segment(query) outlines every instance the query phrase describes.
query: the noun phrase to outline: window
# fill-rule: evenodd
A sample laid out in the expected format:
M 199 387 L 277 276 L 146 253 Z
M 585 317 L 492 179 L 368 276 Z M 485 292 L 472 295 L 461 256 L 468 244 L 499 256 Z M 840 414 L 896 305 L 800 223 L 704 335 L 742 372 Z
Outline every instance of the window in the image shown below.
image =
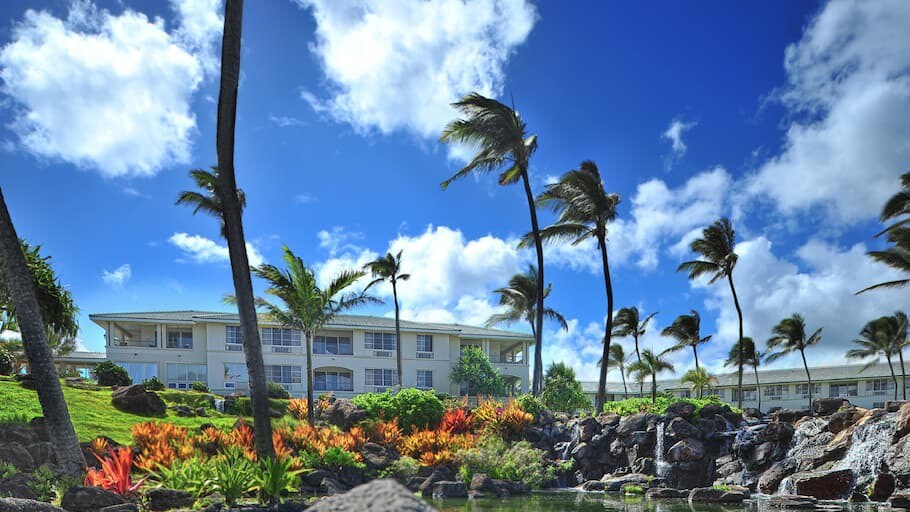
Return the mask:
M 186 349 L 193 349 L 193 334 L 191 328 L 177 328 L 167 327 L 167 348 Z
M 809 386 L 808 382 L 803 384 L 795 384 L 795 393 L 803 398 L 808 398 L 809 394 Z M 821 384 L 812 384 L 812 393 L 813 397 L 821 397 Z
M 262 328 L 262 344 L 264 345 L 297 347 L 301 346 L 301 332 L 295 329 L 275 328 Z
M 829 385 L 829 397 L 854 397 L 858 396 L 858 388 L 857 383 L 833 383 Z
M 711 395 L 716 396 L 719 398 L 723 399 L 725 395 L 725 390 L 720 388 L 715 388 L 711 389 L 707 389 L 705 392 L 706 395 L 711 396 Z
M 772 399 L 781 400 L 788 391 L 789 386 L 785 385 L 771 385 L 769 386 L 765 386 L 764 393 L 766 397 Z
M 314 371 L 315 375 L 314 390 L 319 391 L 353 391 L 353 385 L 352 372 L 348 371 Z
M 202 364 L 167 363 L 167 387 L 173 389 L 189 389 L 192 383 L 197 381 L 207 383 L 207 366 Z
M 381 350 L 390 351 L 396 349 L 396 335 L 393 333 L 372 333 L 368 332 L 364 334 L 365 344 L 365 349 L 370 350 Z
M 429 389 L 433 387 L 433 378 L 432 371 L 428 370 L 417 370 L 417 388 L 425 389 Z
M 757 401 L 758 396 L 758 392 L 756 388 L 752 387 L 753 388 L 743 388 L 743 401 Z M 737 402 L 739 398 L 739 389 L 733 389 L 732 392 L 733 395 L 732 400 Z
M 866 381 L 866 392 L 876 396 L 887 395 L 894 391 L 893 381 L 886 379 L 878 379 L 874 380 Z
M 243 363 L 224 363 L 224 381 L 236 383 L 241 382 L 248 382 L 247 366 Z
M 417 335 L 417 352 L 433 352 L 433 339 L 432 335 Z
M 394 387 L 397 383 L 397 373 L 395 369 L 365 369 L 365 386 L 385 387 L 387 388 Z
M 315 354 L 353 355 L 351 338 L 347 336 L 315 336 L 314 341 L 313 350 Z
M 873 408 L 884 408 L 885 403 L 883 402 L 873 402 Z
M 679 392 L 679 397 L 682 398 L 690 398 L 691 396 L 691 391 L 689 390 L 683 390 Z
M 300 366 L 280 365 L 265 365 L 266 380 L 269 381 L 284 385 L 293 384 L 302 384 L 302 374 Z
M 226 326 L 225 336 L 226 344 L 226 350 L 231 351 L 242 351 L 242 346 L 243 340 L 241 326 Z
M 136 362 L 124 363 L 118 362 L 117 364 L 126 370 L 132 380 L 133 383 L 139 383 L 152 377 L 157 377 L 158 373 L 158 365 L 155 363 L 146 363 Z

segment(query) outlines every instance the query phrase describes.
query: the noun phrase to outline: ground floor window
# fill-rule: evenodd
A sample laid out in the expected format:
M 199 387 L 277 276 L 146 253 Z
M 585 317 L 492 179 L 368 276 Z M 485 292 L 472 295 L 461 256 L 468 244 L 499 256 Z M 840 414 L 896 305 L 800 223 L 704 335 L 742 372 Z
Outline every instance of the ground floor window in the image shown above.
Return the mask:
M 235 389 L 238 383 L 248 383 L 248 373 L 246 363 L 224 363 L 224 384 L 226 389 Z
M 167 363 L 167 387 L 173 389 L 190 389 L 192 382 L 198 382 L 207 383 L 207 365 L 201 364 Z
M 314 390 L 319 391 L 353 391 L 353 380 L 351 371 L 326 371 L 318 370 L 314 372 Z
M 394 369 L 365 369 L 365 386 L 386 387 L 394 387 L 397 383 L 397 371 Z
M 857 383 L 833 383 L 829 385 L 829 397 L 854 397 L 858 396 L 858 388 Z
M 785 385 L 768 385 L 770 386 L 765 386 L 764 391 L 765 397 L 775 400 L 781 400 L 785 394 L 787 394 L 789 386 Z
M 808 398 L 809 394 L 809 383 L 803 384 L 795 384 L 795 392 L 803 398 Z M 812 384 L 812 393 L 813 397 L 819 397 L 821 394 L 821 384 Z
M 428 389 L 433 388 L 433 375 L 432 371 L 428 370 L 417 370 L 417 387 L 419 388 Z
M 886 395 L 892 393 L 894 389 L 893 381 L 886 379 L 877 379 L 875 380 L 866 381 L 866 392 L 875 395 Z
M 158 377 L 158 365 L 155 363 L 129 362 L 131 363 L 116 363 L 125 369 L 134 383 L 140 383 L 152 377 Z
M 758 390 L 754 387 L 749 388 L 743 388 L 743 401 L 757 401 L 758 397 Z M 739 389 L 733 389 L 733 393 L 732 401 L 739 401 Z
M 293 384 L 302 384 L 302 372 L 300 366 L 278 365 L 265 365 L 266 380 L 284 385 Z

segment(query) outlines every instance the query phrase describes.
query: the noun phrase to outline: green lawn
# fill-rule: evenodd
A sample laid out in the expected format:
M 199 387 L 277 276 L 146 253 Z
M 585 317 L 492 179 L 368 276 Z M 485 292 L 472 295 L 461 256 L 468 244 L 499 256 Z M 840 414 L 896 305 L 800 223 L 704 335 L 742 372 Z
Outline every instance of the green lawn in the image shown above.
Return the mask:
M 63 386 L 63 391 L 76 432 L 80 441 L 88 441 L 99 435 L 105 435 L 120 443 L 129 443 L 131 439 L 130 430 L 135 423 L 146 421 L 166 421 L 179 425 L 193 428 L 205 423 L 210 423 L 220 427 L 230 427 L 235 422 L 236 417 L 222 415 L 214 411 L 207 417 L 182 418 L 170 413 L 161 418 L 149 418 L 119 411 L 111 405 L 111 391 L 107 389 L 96 391 L 79 389 Z M 0 382 L 0 417 L 11 415 L 24 415 L 30 418 L 42 415 L 36 392 L 22 387 L 17 383 L 3 378 Z

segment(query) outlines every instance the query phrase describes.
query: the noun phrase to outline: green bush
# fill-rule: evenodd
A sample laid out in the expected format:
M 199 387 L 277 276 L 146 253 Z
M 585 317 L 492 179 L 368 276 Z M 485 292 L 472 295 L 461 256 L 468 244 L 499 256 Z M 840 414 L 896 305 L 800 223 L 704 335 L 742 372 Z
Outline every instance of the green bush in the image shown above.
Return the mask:
M 653 404 L 650 398 L 630 398 L 620 401 L 607 402 L 604 406 L 604 412 L 615 413 L 623 416 L 646 412 L 657 414 L 664 414 L 671 404 L 682 402 L 689 403 L 695 406 L 695 411 L 697 415 L 705 405 L 730 406 L 716 396 L 710 396 L 699 399 L 697 398 L 681 398 L 662 396 L 657 396 L 656 400 Z M 730 407 L 733 411 L 740 412 L 736 407 Z
M 419 471 L 420 465 L 419 461 L 407 456 L 403 456 L 396 460 L 389 466 L 380 472 L 380 478 L 394 478 L 400 480 L 398 481 L 406 482 L 412 477 L 416 476 Z
M 221 494 L 227 507 L 231 507 L 242 497 L 253 489 L 254 483 L 254 476 L 257 470 L 256 466 L 244 455 L 242 449 L 235 447 L 228 447 L 223 454 L 209 461 L 212 470 L 211 481 L 211 491 Z
M 352 399 L 354 404 L 364 409 L 371 420 L 381 417 L 388 419 L 397 418 L 403 431 L 409 432 L 413 426 L 423 428 L 436 425 L 442 417 L 445 408 L 442 402 L 433 391 L 426 391 L 413 388 L 406 388 L 393 395 L 389 390 L 383 393 L 366 393 L 358 395 Z
M 192 382 L 190 387 L 192 391 L 203 393 L 210 393 L 210 388 L 203 382 L 197 381 Z
M 142 383 L 146 390 L 153 391 L 161 391 L 165 389 L 164 383 L 159 380 L 157 376 L 154 376 L 150 378 L 143 381 Z
M 290 395 L 288 391 L 283 387 L 279 384 L 268 380 L 267 385 L 267 389 L 268 397 L 275 399 L 290 399 Z
M 536 396 L 529 394 L 524 394 L 519 396 L 516 400 L 519 406 L 526 412 L 531 413 L 536 419 L 540 412 L 545 408 L 543 402 Z
M 0 346 L 0 375 L 10 375 L 13 371 L 14 359 L 12 355 L 6 347 Z
M 626 495 L 644 495 L 644 489 L 642 486 L 633 484 L 627 484 L 622 487 L 622 493 Z
M 254 484 L 252 488 L 257 494 L 260 504 L 268 506 L 274 506 L 281 502 L 281 495 L 295 491 L 298 486 L 300 470 L 291 470 L 291 460 L 280 461 L 276 459 L 267 459 L 259 463 L 258 470 L 254 475 Z
M 127 386 L 132 384 L 132 380 L 126 370 L 122 367 L 110 361 L 105 361 L 96 365 L 92 372 L 99 385 L 106 386 Z
M 313 469 L 325 469 L 337 473 L 343 469 L 348 467 L 361 469 L 365 468 L 365 464 L 357 461 L 354 454 L 339 447 L 329 447 L 321 456 L 315 452 L 300 452 L 300 459 L 305 467 Z
M 245 416 L 252 416 L 251 402 L 249 397 L 239 397 L 234 402 L 234 406 L 232 411 L 225 411 L 226 413 L 231 414 Z M 269 399 L 270 408 L 283 414 L 286 414 L 289 400 L 283 399 Z M 204 397 L 208 395 L 200 395 Z
M 198 499 L 211 493 L 212 466 L 198 457 L 198 455 L 188 459 L 178 459 L 173 462 L 170 467 L 159 465 L 157 469 L 149 472 L 150 484 L 160 488 L 175 489 L 188 492 Z
M 190 393 L 185 391 L 173 390 L 165 390 L 163 391 L 158 391 L 158 395 L 167 403 L 181 405 L 186 405 L 194 409 L 201 407 L 209 409 L 214 409 L 215 396 L 211 394 Z
M 522 482 L 532 487 L 539 487 L 542 483 L 555 477 L 555 469 L 547 465 L 543 451 L 532 447 L 527 441 L 517 442 L 510 446 L 499 436 L 487 436 L 474 448 L 462 451 L 457 454 L 461 465 L 459 472 L 460 477 L 467 483 L 478 473 L 486 473 L 490 478 Z

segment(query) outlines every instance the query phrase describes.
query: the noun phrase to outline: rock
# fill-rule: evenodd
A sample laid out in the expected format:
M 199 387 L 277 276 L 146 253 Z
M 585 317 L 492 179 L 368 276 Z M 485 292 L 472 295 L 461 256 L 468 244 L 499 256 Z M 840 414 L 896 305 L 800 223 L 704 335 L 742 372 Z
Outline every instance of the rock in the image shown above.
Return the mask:
M 645 429 L 649 418 L 648 413 L 639 413 L 622 417 L 620 420 L 616 430 L 616 435 L 625 437 L 636 431 L 641 431 Z
M 330 497 L 320 500 L 306 510 L 310 512 L 394 512 L 398 511 L 421 512 L 435 512 L 429 504 L 418 498 L 406 488 L 392 479 L 378 479 L 359 486 L 344 494 Z
M 888 501 L 891 504 L 892 508 L 906 509 L 910 509 L 910 492 L 906 491 L 901 491 L 903 492 L 896 493 L 891 496 Z
M 896 480 L 893 474 L 889 473 L 878 473 L 870 488 L 869 499 L 876 502 L 885 502 L 893 493 L 896 487 Z
M 53 465 L 56 461 L 56 456 L 52 444 L 49 442 L 39 442 L 28 445 L 27 450 L 29 453 L 35 466 L 38 467 L 42 465 Z
M 649 500 L 668 499 L 681 499 L 689 497 L 689 491 L 680 489 L 664 488 L 649 488 L 645 493 L 645 498 Z
M 895 425 L 892 443 L 896 443 L 910 432 L 910 402 L 906 402 L 899 408 Z
M 676 417 L 667 424 L 665 431 L 666 435 L 675 440 L 692 437 L 696 438 L 700 436 L 700 431 L 694 426 L 682 417 Z
M 37 435 L 30 426 L 18 423 L 0 423 L 0 439 L 5 443 L 25 445 L 33 443 L 38 441 Z
M 416 477 L 410 477 L 406 483 L 406 486 L 410 491 L 415 493 L 418 492 L 420 487 L 426 479 L 426 477 L 414 476 Z
M 530 494 L 531 490 L 529 485 L 521 482 L 517 482 L 502 480 L 493 480 L 495 490 L 495 494 L 499 497 L 506 497 L 514 495 L 523 495 Z
M 725 412 L 724 407 L 714 404 L 708 404 L 703 406 L 699 414 L 703 418 L 710 419 L 717 415 L 721 415 Z
M 174 405 L 169 408 L 179 417 L 195 417 L 195 413 L 193 409 L 186 405 Z
M 8 463 L 15 467 L 19 472 L 31 472 L 35 470 L 35 464 L 30 454 L 26 448 L 19 444 L 0 444 L 0 462 Z
M 577 445 L 571 452 L 572 457 L 577 461 L 587 458 L 591 455 L 592 451 L 592 447 L 588 443 L 582 442 Z
M 99 512 L 139 512 L 139 507 L 134 503 L 127 502 L 122 504 L 109 506 L 102 508 Z
M 671 462 L 691 462 L 703 459 L 706 453 L 704 444 L 699 440 L 692 438 L 688 438 L 679 441 L 669 448 L 667 455 L 667 460 Z
M 758 491 L 767 494 L 774 494 L 778 489 L 782 480 L 796 471 L 796 462 L 792 459 L 785 459 L 775 463 L 766 471 L 760 477 L 758 483 Z
M 361 451 L 364 461 L 368 468 L 376 470 L 384 469 L 392 464 L 398 457 L 395 452 L 375 443 L 369 442 L 363 444 Z
M 601 430 L 601 426 L 597 419 L 592 416 L 584 417 L 576 424 L 579 434 L 579 440 L 583 442 L 589 442 L 595 434 Z
M 749 468 L 753 470 L 766 467 L 772 464 L 777 446 L 777 443 L 769 441 L 760 444 L 753 449 L 750 459 Z
M 782 409 L 774 413 L 774 421 L 778 422 L 795 423 L 803 417 L 811 417 L 811 412 L 807 409 L 803 410 L 789 409 Z
M 493 492 L 495 487 L 493 480 L 485 473 L 478 473 L 473 475 L 469 488 L 474 491 L 488 491 Z
M 836 500 L 848 497 L 854 485 L 854 478 L 852 470 L 848 469 L 835 470 L 804 472 L 795 473 L 789 477 L 792 487 L 798 495 L 810 496 L 820 499 Z
M 898 412 L 901 407 L 905 404 L 910 403 L 910 400 L 887 400 L 884 405 L 884 409 L 889 413 Z
M 37 417 L 33 418 L 29 421 L 29 425 L 36 436 L 38 441 L 43 442 L 50 442 L 50 437 L 48 429 L 47 430 L 46 420 L 42 415 Z
M 817 503 L 817 499 L 809 496 L 791 495 L 776 495 L 769 498 L 768 503 L 769 506 L 775 508 L 802 509 L 814 509 Z
M 464 483 L 459 481 L 438 481 L 433 484 L 432 489 L 432 496 L 434 499 L 455 498 L 460 498 L 467 497 L 467 489 Z
M 336 478 L 332 477 L 326 477 L 320 482 L 319 488 L 321 492 L 327 495 L 336 495 L 344 493 L 346 489 Z
M 792 424 L 780 422 L 773 422 L 768 424 L 764 432 L 764 441 L 775 441 L 785 443 L 789 442 L 792 438 L 794 433 L 794 428 Z
M 542 428 L 532 426 L 525 429 L 523 433 L 525 440 L 532 443 L 536 443 L 544 439 L 543 430 Z
M 616 438 L 610 443 L 609 452 L 613 457 L 618 457 L 624 454 L 626 449 L 625 443 L 623 442 L 621 438 Z
M 619 492 L 623 485 L 629 484 L 642 485 L 646 485 L 649 480 L 649 476 L 641 473 L 630 473 L 630 474 L 614 477 L 610 475 L 606 475 L 601 480 L 604 484 L 604 490 L 608 492 Z
M 829 432 L 836 434 L 856 424 L 865 414 L 867 410 L 855 407 L 849 409 L 833 413 L 829 418 L 827 427 Z
M 361 468 L 350 466 L 344 466 L 338 472 L 338 480 L 348 488 L 352 488 L 364 483 L 364 474 Z
M 146 494 L 147 504 L 148 510 L 155 512 L 171 510 L 171 509 L 190 508 L 196 500 L 190 493 L 185 491 L 172 489 L 159 488 L 149 490 Z
M 6 496 L 34 500 L 39 498 L 30 486 L 31 473 L 17 473 L 10 477 L 0 481 L 0 496 Z
M 92 487 L 74 486 L 67 490 L 61 500 L 61 506 L 69 512 L 96 512 L 105 507 L 122 504 L 126 502 L 123 497 L 115 493 L 96 487 Z
M 817 415 L 824 416 L 828 416 L 838 411 L 843 407 L 849 407 L 850 403 L 847 399 L 841 398 L 815 398 L 812 403 L 812 408 Z
M 357 406 L 349 400 L 345 399 L 337 399 L 327 407 L 322 413 L 322 417 L 330 424 L 338 427 L 343 430 L 348 430 L 357 423 L 366 419 L 366 411 Z
M 593 492 L 600 492 L 604 491 L 605 487 L 604 482 L 597 480 L 588 480 L 576 488 L 584 491 Z
M 431 493 L 433 484 L 442 481 L 455 481 L 455 473 L 447 466 L 441 466 L 443 465 L 433 468 L 432 472 L 420 486 L 419 490 L 424 496 Z
M 713 487 L 693 488 L 688 497 L 689 503 L 740 503 L 748 497 L 745 492 L 738 490 L 730 490 L 718 489 Z
M 0 512 L 67 512 L 60 508 L 48 503 L 30 499 L 14 498 L 0 498 Z
M 753 419 L 763 419 L 763 414 L 759 409 L 755 408 L 744 408 L 742 413 L 744 418 Z
M 676 402 L 669 405 L 666 410 L 666 416 L 669 418 L 674 418 L 679 417 L 688 420 L 694 419 L 696 407 L 692 404 L 687 402 Z
M 335 478 L 334 474 L 325 470 L 316 470 L 308 472 L 302 474 L 301 479 L 303 484 L 310 487 L 319 487 L 325 478 Z
M 166 413 L 166 404 L 155 392 L 147 391 L 142 384 L 136 384 L 117 388 L 112 394 L 112 402 L 113 406 L 122 411 L 145 416 L 160 416 Z

